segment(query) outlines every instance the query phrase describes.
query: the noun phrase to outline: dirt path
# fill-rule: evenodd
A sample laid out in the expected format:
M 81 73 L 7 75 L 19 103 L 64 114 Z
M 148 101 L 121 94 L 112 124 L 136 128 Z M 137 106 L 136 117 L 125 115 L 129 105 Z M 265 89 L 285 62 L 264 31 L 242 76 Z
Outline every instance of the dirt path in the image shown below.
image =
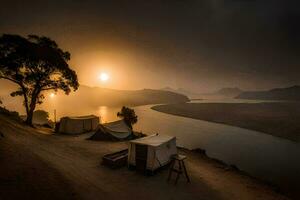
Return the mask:
M 0 200 L 13 199 L 41 199 L 45 200 L 60 199 L 80 199 L 75 190 L 71 188 L 68 182 L 59 172 L 59 171 L 50 166 L 44 161 L 40 159 L 37 155 L 32 152 L 27 150 L 26 146 L 20 145 L 15 145 L 5 138 L 1 138 L 0 141 Z
M 72 136 L 54 135 L 47 135 L 39 133 L 34 130 L 5 120 L 0 118 L 0 131 L 4 133 L 5 138 L 0 140 L 1 143 L 5 143 L 11 148 L 19 147 L 21 152 L 27 152 L 32 155 L 31 160 L 24 159 L 22 165 L 29 165 L 27 162 L 35 165 L 32 160 L 46 164 L 36 168 L 36 172 L 45 171 L 49 171 L 49 174 L 41 175 L 46 177 L 51 175 L 56 173 L 58 183 L 52 183 L 59 186 L 51 189 L 56 190 L 58 196 L 51 199 L 68 199 L 63 195 L 73 195 L 74 198 L 87 199 L 177 199 L 262 199 L 266 200 L 271 199 L 287 199 L 276 193 L 269 187 L 264 185 L 253 179 L 241 175 L 234 171 L 229 171 L 219 167 L 217 163 L 208 159 L 203 156 L 187 151 L 182 153 L 187 154 L 188 158 L 187 166 L 191 177 L 192 183 L 188 185 L 182 178 L 176 186 L 166 183 L 167 170 L 163 170 L 154 176 L 146 177 L 124 168 L 116 170 L 112 170 L 100 165 L 101 157 L 105 154 L 127 148 L 126 142 L 96 142 L 85 140 L 88 136 L 87 134 L 76 137 Z M 29 178 L 32 176 L 25 167 L 23 173 L 29 173 L 26 184 L 33 187 L 39 180 Z M 47 185 L 51 180 L 49 176 L 41 185 Z M 10 159 L 6 161 L 7 166 L 10 166 L 14 159 Z M 65 194 L 59 192 L 63 188 L 70 188 L 65 190 Z M 3 191 L 3 184 L 0 184 L 0 191 Z M 15 178 L 11 176 L 6 180 Z

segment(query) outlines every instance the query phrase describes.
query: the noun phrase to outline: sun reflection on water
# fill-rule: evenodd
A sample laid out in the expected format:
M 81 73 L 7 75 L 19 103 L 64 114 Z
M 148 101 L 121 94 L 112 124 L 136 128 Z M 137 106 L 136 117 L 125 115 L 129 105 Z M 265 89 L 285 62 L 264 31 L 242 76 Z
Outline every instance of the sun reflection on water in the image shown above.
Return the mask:
M 97 115 L 101 117 L 100 118 L 101 123 L 105 123 L 113 121 L 118 120 L 117 113 L 120 109 L 121 108 L 114 108 L 105 106 L 101 106 L 98 108 Z

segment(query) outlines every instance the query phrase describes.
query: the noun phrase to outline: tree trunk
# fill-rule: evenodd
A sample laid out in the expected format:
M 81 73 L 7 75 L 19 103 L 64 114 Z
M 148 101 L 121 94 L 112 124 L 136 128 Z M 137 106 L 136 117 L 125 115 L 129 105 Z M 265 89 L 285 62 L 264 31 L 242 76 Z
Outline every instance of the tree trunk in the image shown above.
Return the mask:
M 27 118 L 25 123 L 30 126 L 33 126 L 33 115 L 36 105 L 36 101 L 39 94 L 39 93 L 40 92 L 35 90 L 33 93 L 32 97 L 31 98 L 30 106 L 27 113 Z
M 26 121 L 25 123 L 30 126 L 33 126 L 33 115 L 36 105 L 36 98 L 34 99 L 32 99 L 32 101 L 30 105 L 29 112 L 28 110 Z
M 25 123 L 30 126 L 33 126 L 32 119 L 33 121 L 33 112 L 35 111 L 30 109 L 27 113 L 27 117 Z

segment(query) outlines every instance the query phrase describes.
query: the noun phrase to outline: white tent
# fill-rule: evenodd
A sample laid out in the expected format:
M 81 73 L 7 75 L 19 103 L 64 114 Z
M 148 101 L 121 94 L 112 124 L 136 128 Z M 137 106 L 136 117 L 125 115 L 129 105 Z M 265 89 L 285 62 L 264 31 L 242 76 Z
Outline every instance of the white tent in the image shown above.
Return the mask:
M 157 134 L 130 141 L 129 145 L 128 162 L 128 166 L 136 166 L 136 168 L 153 171 L 167 164 L 171 161 L 171 156 L 177 153 L 176 142 L 176 138 L 173 136 L 163 135 L 159 135 Z
M 103 124 L 103 125 L 108 133 L 109 133 L 115 137 L 120 139 L 124 139 L 128 137 L 128 136 L 132 134 L 132 130 L 129 127 L 124 121 L 125 120 L 119 120 L 114 122 Z
M 116 121 L 100 125 L 95 133 L 90 139 L 95 140 L 103 140 L 107 139 L 118 140 L 122 140 L 127 138 L 132 135 L 132 131 L 129 127 L 124 121 L 125 120 L 118 120 L 120 121 Z
M 65 117 L 61 118 L 59 127 L 59 131 L 60 133 L 73 134 L 78 134 L 82 133 L 96 130 L 99 124 L 99 117 L 92 115 L 88 116 L 72 117 Z

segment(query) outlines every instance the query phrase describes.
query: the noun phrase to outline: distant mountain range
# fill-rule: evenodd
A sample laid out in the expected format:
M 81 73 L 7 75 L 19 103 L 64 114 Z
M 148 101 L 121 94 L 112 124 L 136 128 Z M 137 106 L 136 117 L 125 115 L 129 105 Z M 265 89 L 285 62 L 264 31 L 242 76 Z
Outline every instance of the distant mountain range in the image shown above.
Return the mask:
M 242 93 L 243 91 L 240 89 L 236 87 L 232 87 L 234 88 L 222 88 L 216 92 L 214 93 L 218 95 L 229 96 L 234 97 Z
M 271 90 L 265 91 L 253 91 L 243 92 L 237 96 L 236 97 L 236 98 L 241 99 L 250 99 L 269 100 L 291 100 L 300 101 L 300 87 L 299 85 L 295 85 L 295 86 L 284 88 L 276 88 Z
M 205 99 L 222 99 L 233 98 L 237 96 L 244 91 L 236 87 L 224 87 L 226 88 L 222 88 L 213 92 L 207 93 L 202 93 L 200 97 L 200 98 Z
M 186 89 L 182 88 L 174 89 L 170 87 L 166 87 L 161 89 L 161 90 L 168 91 L 185 95 L 189 97 L 191 99 L 200 99 L 205 98 L 203 99 L 215 97 L 216 98 L 222 98 L 226 97 L 227 98 L 231 98 L 235 97 L 243 92 L 242 90 L 236 87 L 232 87 L 222 88 L 214 92 L 208 93 L 200 93 L 192 92 Z
M 114 107 L 127 106 L 135 106 L 153 104 L 164 104 L 186 102 L 190 101 L 187 96 L 169 91 L 157 90 L 150 89 L 136 90 L 118 90 L 81 85 L 76 92 L 72 92 L 68 95 L 63 94 L 62 92 L 58 92 L 54 98 L 52 99 L 47 96 L 50 94 L 45 94 L 46 96 L 44 103 L 37 108 L 47 110 L 51 110 L 55 108 L 59 110 L 67 110 L 82 109 L 87 107 L 91 108 L 95 108 L 101 106 L 110 106 Z M 24 113 L 24 109 L 22 104 L 23 100 L 21 97 L 11 97 L 9 94 L 17 88 L 9 88 L 9 91 L 5 88 L 0 88 L 0 97 L 3 102 L 3 106 L 5 106 L 9 109 Z
M 199 96 L 201 94 L 194 92 L 193 92 L 183 88 L 174 89 L 170 87 L 165 87 L 159 90 L 167 91 L 180 94 L 187 96 L 190 98 L 194 98 Z
M 132 106 L 152 104 L 169 103 L 174 103 L 185 102 L 190 101 L 188 97 L 184 95 L 169 91 L 157 90 L 150 89 L 136 90 L 118 90 L 103 88 L 96 87 L 92 87 L 81 85 L 77 92 L 73 93 L 74 96 L 79 97 L 83 101 L 84 101 L 90 105 L 94 105 L 98 106 L 100 105 L 115 106 L 128 105 Z

